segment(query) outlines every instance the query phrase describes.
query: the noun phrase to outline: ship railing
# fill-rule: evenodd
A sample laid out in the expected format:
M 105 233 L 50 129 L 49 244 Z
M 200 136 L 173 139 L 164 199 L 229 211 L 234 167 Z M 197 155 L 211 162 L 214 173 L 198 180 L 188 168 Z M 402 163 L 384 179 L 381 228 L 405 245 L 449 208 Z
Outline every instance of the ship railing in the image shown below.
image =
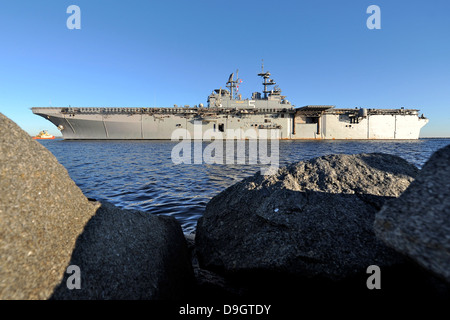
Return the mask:
M 367 108 L 367 114 L 370 115 L 418 115 L 419 111 L 419 109 L 382 109 L 376 108 L 378 109 Z M 341 115 L 345 114 L 350 115 L 358 115 L 359 113 L 359 109 L 329 109 L 331 110 L 327 110 L 323 113 L 328 114 L 337 114 Z
M 131 108 L 105 107 L 106 108 L 86 107 L 69 107 L 65 108 L 60 108 L 61 112 L 65 114 L 141 114 L 153 114 L 157 113 L 170 114 L 181 114 L 204 113 L 206 112 L 219 114 L 242 113 L 248 114 L 251 113 L 255 114 L 264 113 L 286 113 L 295 112 L 295 109 L 277 108 L 264 108 L 260 109 L 246 108 L 207 108 L 203 107 L 177 108 L 165 108 L 163 107 L 159 108 L 155 107 L 151 108 L 141 108 L 137 107 Z

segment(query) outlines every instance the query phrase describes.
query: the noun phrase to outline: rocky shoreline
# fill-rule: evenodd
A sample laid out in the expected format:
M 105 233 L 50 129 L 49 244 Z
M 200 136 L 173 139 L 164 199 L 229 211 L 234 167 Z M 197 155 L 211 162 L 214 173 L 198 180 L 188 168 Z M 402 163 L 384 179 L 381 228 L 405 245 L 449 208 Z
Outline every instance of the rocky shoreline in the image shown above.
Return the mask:
M 340 300 L 377 299 L 384 302 L 399 298 L 447 300 L 450 296 L 450 145 L 437 151 L 420 170 L 400 157 L 385 154 L 331 155 L 291 164 L 270 177 L 256 174 L 224 190 L 208 203 L 203 217 L 198 220 L 196 235 L 184 235 L 178 222 L 173 218 L 117 208 L 110 204 L 91 201 L 85 197 L 53 155 L 5 116 L 0 115 L 0 300 L 30 299 L 75 300 L 118 300 L 222 301 L 227 299 L 276 301 L 312 301 L 318 299 Z M 379 274 L 368 272 L 369 265 L 378 267 Z M 381 281 L 381 289 L 368 287 Z

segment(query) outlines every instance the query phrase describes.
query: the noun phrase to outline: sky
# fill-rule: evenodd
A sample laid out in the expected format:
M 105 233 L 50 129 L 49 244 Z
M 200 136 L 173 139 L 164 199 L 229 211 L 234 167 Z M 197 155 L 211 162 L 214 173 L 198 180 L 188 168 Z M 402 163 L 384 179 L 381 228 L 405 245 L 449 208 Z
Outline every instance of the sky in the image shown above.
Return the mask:
M 213 0 L 153 1 L 50 0 L 32 1 L 2 1 L 0 8 L 0 111 L 33 136 L 44 129 L 55 135 L 61 135 L 54 125 L 31 112 L 30 107 L 171 107 L 175 105 L 190 105 L 207 104 L 207 97 L 213 89 L 224 87 L 230 74 L 238 70 L 242 83 L 239 90 L 243 98 L 250 98 L 252 92 L 262 90 L 261 80 L 257 75 L 261 70 L 262 61 L 289 101 L 297 107 L 308 105 L 333 105 L 337 108 L 418 108 L 430 121 L 421 131 L 421 137 L 450 137 L 450 0 L 336 0 L 220 1 Z M 66 10 L 71 4 L 80 7 L 80 29 L 68 29 L 67 21 L 72 15 Z M 380 7 L 380 29 L 369 29 L 366 21 L 373 15 L 366 10 L 371 4 Z

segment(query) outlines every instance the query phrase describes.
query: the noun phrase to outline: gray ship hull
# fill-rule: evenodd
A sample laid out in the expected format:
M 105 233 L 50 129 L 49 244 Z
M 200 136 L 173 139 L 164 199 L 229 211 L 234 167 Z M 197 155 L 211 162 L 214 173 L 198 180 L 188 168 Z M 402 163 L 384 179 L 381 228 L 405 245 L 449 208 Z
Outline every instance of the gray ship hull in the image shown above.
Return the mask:
M 424 116 L 419 117 L 417 109 L 367 109 L 363 108 L 347 109 L 336 109 L 332 106 L 307 106 L 296 109 L 283 95 L 268 71 L 263 71 L 257 75 L 263 78 L 263 92 L 254 92 L 251 99 L 242 99 L 238 92 L 240 79 L 231 74 L 226 85 L 227 89 L 215 89 L 208 97 L 208 106 L 181 107 L 163 108 L 32 108 L 32 112 L 49 120 L 62 132 L 64 139 L 125 139 L 140 140 L 144 139 L 173 140 L 184 138 L 209 140 L 214 139 L 259 139 L 263 138 L 278 139 L 418 139 L 421 128 L 429 121 Z
M 273 112 L 262 111 L 249 113 L 241 112 L 225 112 L 221 110 L 191 110 L 170 108 L 153 110 L 154 109 L 128 108 L 126 112 L 118 112 L 100 108 L 88 108 L 83 110 L 76 108 L 69 110 L 65 108 L 32 108 L 33 113 L 44 117 L 60 129 L 64 139 L 101 139 L 111 140 L 115 139 L 146 140 L 168 140 L 183 136 L 183 131 L 192 139 L 205 139 L 205 135 L 211 135 L 219 139 L 246 139 L 266 137 L 275 137 L 279 139 L 418 139 L 422 127 L 427 123 L 428 119 L 418 116 L 417 110 L 409 110 L 397 109 L 387 111 L 382 109 L 372 110 L 366 115 L 357 119 L 351 116 L 356 112 L 352 110 L 336 109 L 321 111 L 320 115 L 307 114 L 314 106 L 290 110 L 277 110 Z

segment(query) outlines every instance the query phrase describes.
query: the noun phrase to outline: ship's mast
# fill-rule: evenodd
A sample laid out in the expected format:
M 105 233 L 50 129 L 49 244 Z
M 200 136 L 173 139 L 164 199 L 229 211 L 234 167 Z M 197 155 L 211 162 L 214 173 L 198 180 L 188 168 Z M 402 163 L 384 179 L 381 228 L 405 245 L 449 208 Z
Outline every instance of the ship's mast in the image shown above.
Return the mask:
M 274 85 L 276 84 L 274 80 L 272 79 L 270 79 L 270 75 L 271 75 L 269 71 L 265 72 L 264 71 L 264 65 L 262 61 L 262 71 L 257 75 L 263 77 L 264 81 L 263 79 L 264 90 L 263 91 L 264 95 L 264 99 L 267 99 L 267 94 L 272 92 L 270 91 L 272 90 L 268 90 L 267 87 L 267 86 Z
M 231 74 L 227 83 L 226 87 L 230 89 L 230 99 L 234 99 L 236 98 L 235 95 L 234 90 L 237 86 L 237 84 L 239 80 L 238 75 L 238 71 L 240 70 L 237 70 L 236 73 L 236 80 L 234 80 L 234 73 Z

